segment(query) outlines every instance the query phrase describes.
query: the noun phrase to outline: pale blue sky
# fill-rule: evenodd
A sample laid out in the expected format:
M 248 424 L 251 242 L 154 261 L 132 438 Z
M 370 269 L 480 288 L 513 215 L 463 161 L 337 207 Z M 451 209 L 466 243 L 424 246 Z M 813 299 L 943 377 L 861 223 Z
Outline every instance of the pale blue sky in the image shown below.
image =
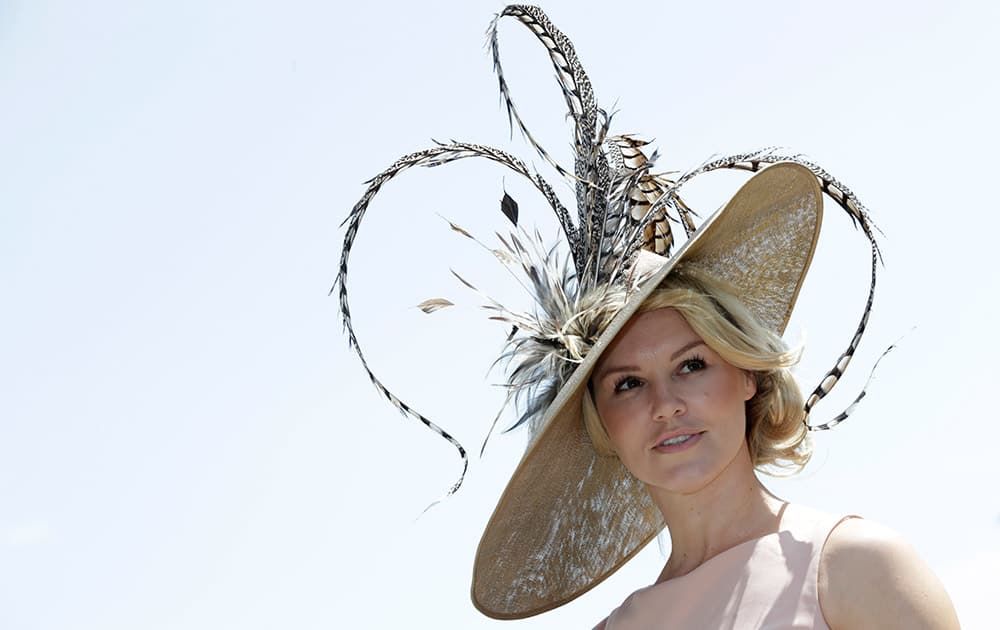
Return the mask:
M 524 445 L 520 434 L 496 437 L 459 494 L 417 518 L 454 480 L 460 464 L 451 447 L 380 401 L 346 344 L 329 290 L 336 273 L 344 219 L 371 177 L 404 153 L 450 138 L 501 145 L 556 179 L 518 137 L 510 142 L 484 42 L 484 30 L 500 3 L 98 2 L 0 2 L 0 574 L 0 628 L 56 630 L 501 626 L 475 612 L 467 594 L 477 539 Z M 996 196 L 998 9 L 988 2 L 636 2 L 616 11 L 607 3 L 558 1 L 543 5 L 555 23 L 572 38 L 603 106 L 620 110 L 613 129 L 656 139 L 663 170 L 685 170 L 714 155 L 777 145 L 805 153 L 856 190 L 882 229 L 885 260 L 870 331 L 840 393 L 815 412 L 823 419 L 848 403 L 882 349 L 906 333 L 854 418 L 817 441 L 817 455 L 801 478 L 770 484 L 777 494 L 824 509 L 862 514 L 901 531 L 940 573 L 967 628 L 989 628 L 1000 570 L 1000 522 L 997 390 Z M 487 370 L 505 336 L 447 271 L 452 268 L 503 300 L 523 299 L 487 256 L 448 230 L 441 213 L 486 239 L 506 225 L 496 206 L 504 187 L 518 195 L 523 221 L 556 235 L 549 212 L 511 177 L 482 164 L 460 164 L 401 177 L 376 198 L 356 244 L 350 287 L 359 336 L 383 381 L 476 450 L 501 399 Z M 800 374 L 810 388 L 849 340 L 866 293 L 865 242 L 831 204 L 817 256 L 789 334 L 807 342 Z M 544 51 L 518 23 L 501 26 L 502 50 L 513 92 L 532 130 L 561 161 L 568 163 L 570 131 Z M 589 627 L 656 574 L 662 559 L 655 544 L 616 576 L 576 602 L 517 627 Z M 691 197 L 707 213 L 733 193 L 741 178 L 722 174 Z M 412 306 L 429 297 L 448 297 L 460 306 L 426 317 Z

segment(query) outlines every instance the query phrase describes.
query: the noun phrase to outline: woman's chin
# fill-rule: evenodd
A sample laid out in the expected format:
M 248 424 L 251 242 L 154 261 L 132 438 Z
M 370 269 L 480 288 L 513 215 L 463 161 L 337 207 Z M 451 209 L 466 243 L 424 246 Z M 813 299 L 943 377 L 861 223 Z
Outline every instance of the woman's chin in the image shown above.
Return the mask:
M 719 476 L 720 470 L 684 470 L 682 471 L 675 471 L 668 475 L 660 475 L 656 477 L 649 477 L 642 480 L 651 494 L 662 493 L 673 495 L 688 496 L 697 494 L 707 488 Z
M 655 471 L 644 471 L 643 477 L 637 477 L 644 483 L 651 494 L 663 493 L 678 496 L 691 496 L 696 495 L 714 486 L 749 477 L 755 477 L 748 453 L 745 449 L 741 449 L 731 458 L 709 458 Z

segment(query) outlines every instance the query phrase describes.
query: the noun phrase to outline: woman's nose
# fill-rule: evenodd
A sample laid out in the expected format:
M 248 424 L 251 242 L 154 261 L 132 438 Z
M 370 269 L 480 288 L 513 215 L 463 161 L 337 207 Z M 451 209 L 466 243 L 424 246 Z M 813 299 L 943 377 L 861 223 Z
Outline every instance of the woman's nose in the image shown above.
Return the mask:
M 654 387 L 654 411 L 653 415 L 655 420 L 668 420 L 683 415 L 686 411 L 686 405 L 683 399 L 675 389 L 668 384 L 664 383 Z

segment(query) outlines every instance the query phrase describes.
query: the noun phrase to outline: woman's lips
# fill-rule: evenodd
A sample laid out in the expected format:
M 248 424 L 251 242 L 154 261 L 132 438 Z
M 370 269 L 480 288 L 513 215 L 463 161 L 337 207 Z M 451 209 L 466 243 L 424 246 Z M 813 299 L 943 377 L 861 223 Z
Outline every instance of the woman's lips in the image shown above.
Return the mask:
M 675 435 L 663 440 L 652 449 L 657 452 L 665 454 L 678 453 L 689 449 L 696 445 L 704 432 Z M 666 445 L 662 442 L 668 442 Z

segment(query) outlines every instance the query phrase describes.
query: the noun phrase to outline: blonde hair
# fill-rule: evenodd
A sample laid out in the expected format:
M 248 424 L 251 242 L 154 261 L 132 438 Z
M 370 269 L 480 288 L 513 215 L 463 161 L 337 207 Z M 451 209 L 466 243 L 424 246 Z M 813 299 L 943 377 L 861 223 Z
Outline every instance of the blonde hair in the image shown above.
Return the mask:
M 803 419 L 804 396 L 789 369 L 799 358 L 799 351 L 790 349 L 777 333 L 762 326 L 736 296 L 733 287 L 692 268 L 678 266 L 639 308 L 640 313 L 662 308 L 674 308 L 702 340 L 726 362 L 751 374 L 756 382 L 756 393 L 746 404 L 746 439 L 754 467 L 771 475 L 793 474 L 800 471 L 811 457 L 812 447 Z M 599 455 L 614 456 L 614 449 L 600 418 L 589 385 L 583 393 L 582 410 L 584 422 L 595 450 Z

